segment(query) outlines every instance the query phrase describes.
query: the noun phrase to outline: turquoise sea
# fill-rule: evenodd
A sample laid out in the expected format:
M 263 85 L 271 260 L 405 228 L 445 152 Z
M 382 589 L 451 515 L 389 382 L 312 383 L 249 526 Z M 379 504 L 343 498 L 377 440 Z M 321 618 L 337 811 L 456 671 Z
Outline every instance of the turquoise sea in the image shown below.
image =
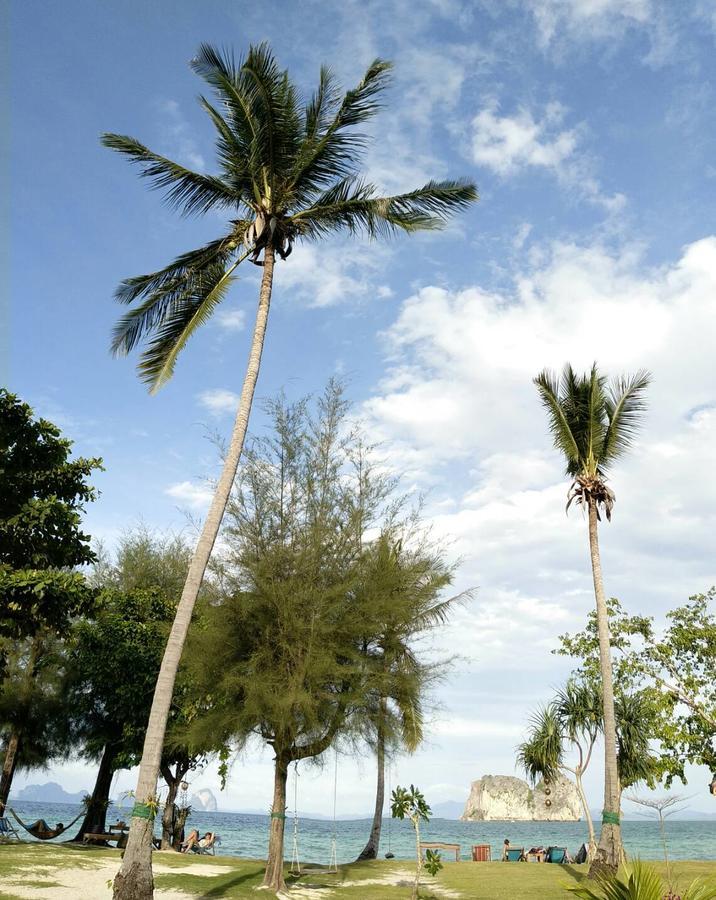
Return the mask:
M 508 837 L 513 847 L 566 846 L 573 855 L 587 836 L 584 822 L 555 823 L 465 822 L 435 818 L 421 830 L 425 840 L 460 843 L 462 859 L 469 859 L 472 844 L 491 843 L 494 859 L 499 853 L 504 839 Z M 269 817 L 229 812 L 192 812 L 187 827 L 205 831 L 214 831 L 222 838 L 217 853 L 252 858 L 266 858 Z M 675 859 L 716 859 L 716 821 L 671 821 L 666 824 L 670 855 Z M 298 833 L 299 853 L 302 861 L 320 864 L 329 863 L 333 823 L 327 820 L 300 819 Z M 623 822 L 624 842 L 629 855 L 649 859 L 663 858 L 657 821 L 645 820 Z M 364 846 L 370 827 L 370 819 L 339 820 L 335 825 L 338 863 L 352 861 Z M 80 810 L 79 805 L 19 802 L 11 805 L 27 824 L 42 817 L 52 825 L 58 822 L 68 823 Z M 390 848 L 398 859 L 411 858 L 414 852 L 414 841 L 410 824 L 384 819 L 381 856 Z M 107 823 L 129 816 L 129 805 L 111 807 Z M 286 824 L 286 857 L 290 860 L 293 846 L 293 820 L 288 818 Z M 77 824 L 56 843 L 76 835 Z M 26 839 L 31 839 L 27 833 L 22 832 Z

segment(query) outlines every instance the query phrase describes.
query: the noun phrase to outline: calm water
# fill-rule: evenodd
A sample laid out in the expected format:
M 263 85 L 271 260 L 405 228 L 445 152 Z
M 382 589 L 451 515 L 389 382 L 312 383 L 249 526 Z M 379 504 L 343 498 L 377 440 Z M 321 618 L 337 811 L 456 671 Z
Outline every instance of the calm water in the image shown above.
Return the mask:
M 509 838 L 513 846 L 566 846 L 573 855 L 588 835 L 582 822 L 548 823 L 465 822 L 445 819 L 434 819 L 422 831 L 425 840 L 460 843 L 462 859 L 469 859 L 471 844 L 486 843 L 492 844 L 493 858 L 499 853 L 504 838 Z M 220 854 L 259 858 L 266 858 L 269 816 L 228 813 L 192 813 L 187 826 L 202 831 L 214 831 L 221 836 Z M 674 821 L 667 823 L 670 854 L 674 859 L 716 859 L 716 821 Z M 329 861 L 333 824 L 329 821 L 304 819 L 299 822 L 299 850 L 302 861 L 326 865 Z M 654 820 L 623 822 L 624 841 L 628 854 L 646 859 L 660 859 L 662 854 L 658 826 Z M 339 863 L 353 860 L 364 846 L 370 827 L 370 819 L 339 821 L 336 825 L 337 855 Z M 12 805 L 27 824 L 41 817 L 53 825 L 57 822 L 69 822 L 79 812 L 80 806 L 66 804 L 18 803 Z M 410 824 L 385 819 L 380 854 L 387 852 L 389 832 L 392 851 L 398 859 L 413 857 L 415 844 Z M 129 817 L 130 806 L 111 807 L 107 823 Z M 292 850 L 293 820 L 289 818 L 286 824 L 286 855 L 290 860 Z M 76 824 L 58 843 L 77 833 Z M 19 829 L 28 841 L 31 836 Z

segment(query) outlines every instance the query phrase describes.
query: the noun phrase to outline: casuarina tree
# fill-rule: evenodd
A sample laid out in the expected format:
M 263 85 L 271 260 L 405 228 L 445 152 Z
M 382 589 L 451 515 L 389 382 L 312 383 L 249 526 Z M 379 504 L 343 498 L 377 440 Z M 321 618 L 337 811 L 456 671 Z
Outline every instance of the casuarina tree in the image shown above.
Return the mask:
M 401 195 L 383 196 L 358 173 L 365 136 L 353 130 L 375 115 L 391 69 L 389 62 L 375 59 L 356 88 L 342 94 L 329 68 L 322 67 L 317 90 L 304 102 L 286 70 L 281 69 L 267 44 L 251 47 L 242 60 L 203 44 L 190 65 L 212 90 L 215 100 L 199 99 L 215 130 L 219 172 L 213 175 L 194 172 L 156 153 L 129 136 L 104 134 L 103 144 L 131 158 L 154 186 L 165 191 L 169 204 L 186 214 L 225 212 L 228 224 L 217 239 L 181 255 L 159 271 L 124 280 L 117 292 L 117 300 L 132 307 L 116 324 L 113 351 L 123 355 L 144 342 L 139 373 L 154 391 L 170 377 L 179 353 L 228 293 L 238 267 L 247 260 L 260 266 L 262 271 L 254 330 L 243 387 L 224 467 L 195 550 L 158 679 L 140 769 L 128 844 L 114 894 L 122 900 L 152 896 L 151 839 L 155 790 L 173 684 L 196 598 L 223 516 L 243 446 L 266 333 L 276 257 L 287 259 L 296 241 L 318 241 L 339 232 L 364 232 L 375 239 L 439 227 L 449 215 L 478 199 L 474 185 L 467 181 L 434 181 Z
M 597 526 L 603 512 L 610 521 L 615 495 L 606 482 L 609 469 L 630 447 L 637 431 L 645 408 L 645 394 L 651 378 L 647 372 L 641 370 L 633 376 L 616 378 L 610 385 L 594 364 L 590 372 L 581 376 L 576 374 L 570 365 L 565 366 L 561 378 L 546 370 L 534 379 L 546 412 L 555 445 L 566 459 L 566 474 L 573 479 L 568 494 L 567 510 L 573 501 L 587 510 L 589 542 L 598 628 L 605 756 L 604 807 L 597 853 L 590 869 L 592 875 L 604 870 L 617 870 L 623 854 L 620 824 L 620 786 L 617 753 L 617 739 L 608 611 L 602 575 Z

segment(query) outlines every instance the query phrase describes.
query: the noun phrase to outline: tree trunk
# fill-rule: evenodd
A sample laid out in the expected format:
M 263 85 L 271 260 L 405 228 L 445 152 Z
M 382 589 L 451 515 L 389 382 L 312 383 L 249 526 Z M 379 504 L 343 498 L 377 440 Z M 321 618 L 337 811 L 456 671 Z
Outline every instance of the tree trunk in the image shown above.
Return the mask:
M 589 499 L 589 541 L 597 614 L 602 688 L 604 745 L 605 753 L 604 804 L 600 837 L 596 855 L 590 866 L 589 875 L 596 878 L 600 873 L 607 874 L 618 870 L 623 854 L 620 823 L 620 787 L 617 764 L 617 741 L 615 717 L 609 622 L 602 577 L 598 537 L 598 524 L 596 503 Z
M 176 814 L 176 807 L 175 803 L 180 781 L 180 776 L 174 777 L 170 770 L 162 767 L 162 773 L 168 788 L 168 792 L 166 797 L 162 819 L 162 828 L 161 849 L 166 850 L 173 849 L 175 838 Z
M 164 654 L 155 689 L 144 745 L 129 836 L 121 868 L 115 879 L 113 900 L 151 900 L 153 893 L 151 857 L 155 795 L 166 727 L 176 675 L 195 604 L 232 488 L 243 447 L 260 366 L 270 305 L 274 263 L 274 250 L 270 245 L 265 248 L 264 266 L 252 343 L 239 405 L 227 454 L 211 505 L 195 550 Z
M 593 821 L 586 795 L 584 791 L 582 780 L 582 774 L 578 768 L 575 772 L 575 781 L 577 789 L 582 805 L 588 829 L 588 854 L 587 861 L 591 863 L 596 854 L 597 845 Z
M 358 857 L 357 861 L 376 859 L 379 849 L 384 804 L 385 782 L 385 739 L 381 722 L 379 723 L 377 734 L 377 746 L 376 750 L 377 762 L 377 783 L 375 807 L 373 821 L 368 842 Z
M 422 856 L 420 844 L 420 831 L 419 818 L 415 818 L 413 821 L 415 832 L 417 857 L 416 872 L 413 888 L 412 900 L 417 900 L 418 896 L 421 871 L 422 867 Z
M 277 754 L 275 765 L 274 793 L 270 824 L 268 853 L 267 864 L 263 884 L 277 893 L 286 890 L 284 875 L 284 843 L 286 800 L 286 789 L 289 761 L 281 755 Z
M 18 753 L 20 741 L 20 736 L 18 731 L 13 731 L 10 735 L 7 743 L 0 782 L 0 816 L 3 816 L 8 799 L 18 759 Z
M 83 821 L 77 834 L 73 840 L 78 843 L 83 840 L 85 833 L 104 833 L 106 829 L 106 816 L 110 798 L 110 792 L 114 771 L 115 749 L 108 744 L 104 749 L 94 787 Z

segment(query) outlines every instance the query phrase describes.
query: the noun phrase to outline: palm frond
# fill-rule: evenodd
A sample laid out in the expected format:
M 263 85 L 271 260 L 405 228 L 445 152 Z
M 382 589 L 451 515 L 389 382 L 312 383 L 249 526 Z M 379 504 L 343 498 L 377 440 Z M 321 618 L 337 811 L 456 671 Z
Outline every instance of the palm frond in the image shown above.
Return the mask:
M 237 204 L 236 194 L 223 180 L 215 176 L 199 174 L 155 153 L 133 138 L 118 134 L 106 133 L 101 136 L 101 141 L 104 146 L 128 156 L 142 168 L 142 176 L 151 180 L 153 188 L 166 190 L 165 199 L 170 206 L 179 210 L 185 215 L 196 213 L 204 213 L 215 207 L 226 208 Z
M 422 188 L 408 193 L 386 197 L 375 197 L 375 186 L 354 177 L 346 177 L 319 196 L 312 206 L 292 216 L 290 220 L 304 237 L 315 239 L 337 230 L 364 231 L 371 237 L 390 234 L 400 230 L 410 232 L 440 228 L 451 211 L 464 207 L 477 198 L 475 186 L 467 181 L 430 182 Z
M 604 467 L 619 458 L 631 447 L 636 433 L 641 423 L 644 411 L 647 407 L 646 392 L 652 380 L 650 373 L 645 370 L 641 370 L 630 377 L 622 376 L 614 379 L 606 396 L 605 401 L 608 423 L 603 439 L 601 450 L 601 459 Z
M 143 303 L 120 318 L 113 329 L 112 352 L 117 355 L 125 355 L 130 352 L 143 336 L 154 329 L 163 318 L 171 305 L 192 292 L 195 282 L 208 267 L 227 265 L 234 254 L 248 222 L 237 222 L 237 233 L 212 242 L 200 248 L 181 255 L 168 266 L 156 272 L 126 279 L 121 283 L 115 294 L 117 301 L 128 305 L 141 297 L 145 298 Z
M 251 48 L 241 67 L 241 74 L 244 84 L 252 86 L 244 92 L 249 96 L 260 126 L 256 136 L 260 158 L 265 171 L 265 177 L 272 194 L 276 193 L 275 176 L 289 168 L 294 159 L 299 146 L 300 124 L 296 91 L 289 79 L 287 72 L 280 69 L 268 44 L 264 43 Z
M 262 163 L 259 150 L 261 126 L 250 90 L 247 94 L 245 81 L 241 76 L 242 60 L 237 66 L 233 53 L 227 51 L 223 52 L 203 42 L 190 64 L 192 69 L 214 89 L 228 112 L 231 127 L 243 147 L 247 149 L 246 164 L 254 186 L 254 198 L 258 203 L 261 198 L 259 187 L 262 180 Z
M 657 871 L 651 866 L 637 860 L 620 868 L 618 872 L 604 875 L 598 878 L 598 883 L 594 886 L 584 883 L 568 887 L 569 891 L 582 900 L 638 900 L 662 900 L 666 894 L 667 888 Z
M 560 379 L 553 373 L 545 368 L 533 381 L 538 390 L 542 404 L 547 412 L 549 427 L 556 448 L 563 453 L 567 460 L 567 474 L 575 474 L 572 468 L 579 466 L 581 459 L 580 449 L 573 431 L 573 422 L 568 414 L 569 410 L 562 401 L 560 394 Z M 571 367 L 566 366 L 562 379 L 571 371 Z
M 304 203 L 311 194 L 334 179 L 343 179 L 353 174 L 366 140 L 364 136 L 358 133 L 345 134 L 345 130 L 368 120 L 381 108 L 377 98 L 387 85 L 392 64 L 377 58 L 368 68 L 362 80 L 355 88 L 346 92 L 332 120 L 324 126 L 324 131 L 312 134 L 309 128 L 316 120 L 316 98 L 321 97 L 321 109 L 333 110 L 338 100 L 338 96 L 329 73 L 322 70 L 318 93 L 305 110 L 306 137 L 297 156 L 294 171 L 290 180 L 290 189 L 297 203 Z
M 329 116 L 333 115 L 340 98 L 340 94 L 331 69 L 323 64 L 320 71 L 319 82 L 317 89 L 305 107 L 304 114 L 304 131 L 307 146 L 312 146 L 314 142 L 329 125 Z
M 241 197 L 245 206 L 254 199 L 252 177 L 248 162 L 250 157 L 251 149 L 233 129 L 217 109 L 204 97 L 200 95 L 199 100 L 200 104 L 210 117 L 217 133 L 216 140 L 216 148 L 217 156 L 224 174 L 224 179 L 231 187 L 237 197 Z
M 171 377 L 177 357 L 195 331 L 210 318 L 216 307 L 224 298 L 233 280 L 232 273 L 245 257 L 241 257 L 227 269 L 222 266 L 208 267 L 192 284 L 192 292 L 173 302 L 165 311 L 164 315 L 154 328 L 155 336 L 142 354 L 138 368 L 143 381 L 149 385 L 153 394 Z
M 559 776 L 563 758 L 562 734 L 559 721 L 550 707 L 543 707 L 531 719 L 528 739 L 517 747 L 517 761 L 534 785 L 540 777 L 545 781 L 554 781 Z
M 605 412 L 605 397 L 604 390 L 606 379 L 600 375 L 595 361 L 589 374 L 580 380 L 580 414 L 581 430 L 584 440 L 582 454 L 589 474 L 594 475 L 601 473 L 600 456 L 606 429 Z

